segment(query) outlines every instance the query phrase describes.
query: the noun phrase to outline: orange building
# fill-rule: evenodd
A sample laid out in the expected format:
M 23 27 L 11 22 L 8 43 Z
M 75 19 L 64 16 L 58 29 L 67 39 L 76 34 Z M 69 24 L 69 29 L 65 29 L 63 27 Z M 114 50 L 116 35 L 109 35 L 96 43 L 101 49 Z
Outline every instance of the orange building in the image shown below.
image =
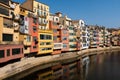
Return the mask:
M 34 16 L 30 16 L 32 17 L 29 17 L 29 28 L 30 30 L 29 34 L 31 35 L 32 39 L 32 41 L 30 51 L 32 53 L 38 53 L 38 18 Z M 32 14 L 31 13 L 31 15 L 32 15 Z
M 68 35 L 69 37 L 69 32 L 68 28 L 63 28 L 60 30 L 61 32 L 60 31 L 61 35 L 61 40 L 63 44 L 63 47 L 61 51 L 64 52 L 70 51 L 69 50 L 69 39 Z M 62 25 L 61 26 L 62 28 Z

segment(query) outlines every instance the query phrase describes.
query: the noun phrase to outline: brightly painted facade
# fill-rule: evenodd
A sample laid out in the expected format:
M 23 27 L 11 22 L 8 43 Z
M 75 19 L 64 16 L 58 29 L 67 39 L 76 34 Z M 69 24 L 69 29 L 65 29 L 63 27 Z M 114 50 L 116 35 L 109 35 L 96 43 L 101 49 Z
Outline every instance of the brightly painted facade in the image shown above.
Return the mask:
M 61 28 L 58 26 L 60 25 L 59 21 L 59 17 L 55 15 L 52 15 L 51 13 L 49 24 L 50 29 L 53 30 L 53 43 L 54 41 L 53 53 L 51 54 L 60 54 L 61 52 L 62 47 L 63 49 L 63 44 L 60 42 L 62 42 L 61 39 Z
M 17 3 L 13 2 L 9 0 L 5 0 L 7 1 L 0 1 L 0 63 L 9 61 L 10 60 L 21 58 L 24 56 L 23 51 L 23 46 L 22 42 L 19 41 L 20 37 L 19 39 L 19 6 L 21 6 Z
M 104 45 L 104 28 L 100 27 L 99 30 L 99 47 L 103 47 Z
M 95 48 L 99 47 L 99 31 L 98 26 L 89 26 L 90 36 L 90 46 L 88 47 L 93 48 L 94 48 L 97 47 Z
M 81 34 L 82 35 L 81 22 L 81 20 L 72 20 L 72 25 L 74 25 L 74 32 L 76 32 L 76 38 L 77 45 L 76 48 L 77 46 L 77 50 L 81 50 L 82 38 Z
M 110 32 L 106 29 L 104 31 L 104 46 L 110 46 L 111 45 L 110 42 L 110 36 L 111 36 Z
M 39 2 L 35 0 L 25 0 L 27 1 L 23 3 L 22 6 L 23 7 L 32 11 L 33 11 L 33 16 L 37 16 L 35 17 L 39 19 L 37 19 L 38 24 L 38 28 L 36 28 L 38 32 L 38 37 L 35 38 L 35 36 L 33 36 L 35 39 L 36 40 L 37 38 L 38 42 L 38 54 L 43 54 L 52 53 L 53 51 L 53 31 L 51 30 L 49 30 L 49 6 L 45 4 Z M 26 6 L 27 5 L 29 6 Z
M 76 47 L 77 43 L 76 42 L 76 34 L 74 30 L 74 26 L 72 24 L 72 20 L 66 16 L 61 16 L 60 18 L 60 22 L 63 26 L 63 27 L 67 29 L 69 33 L 69 51 L 73 51 L 77 50 Z M 67 39 L 66 38 L 66 40 L 67 40 Z M 63 45 L 64 47 L 64 44 Z
M 63 45 L 62 52 L 65 53 L 63 52 L 68 52 L 69 50 L 69 29 L 66 24 L 66 20 L 65 22 L 66 18 L 61 15 L 63 14 L 59 12 L 55 14 L 59 17 L 60 26 L 59 24 L 60 29 L 61 27 L 60 32 L 61 38 L 61 42 Z

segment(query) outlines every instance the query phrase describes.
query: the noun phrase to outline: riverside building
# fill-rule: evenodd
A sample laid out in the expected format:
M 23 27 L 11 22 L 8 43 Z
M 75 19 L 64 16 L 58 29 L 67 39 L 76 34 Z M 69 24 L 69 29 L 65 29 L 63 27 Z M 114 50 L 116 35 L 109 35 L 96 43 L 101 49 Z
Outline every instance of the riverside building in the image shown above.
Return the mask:
M 0 63 L 6 62 L 10 60 L 22 58 L 24 56 L 23 51 L 23 45 L 21 41 L 20 43 L 20 39 L 19 34 L 20 36 L 19 29 L 19 8 L 20 4 L 12 1 L 10 0 L 0 0 Z

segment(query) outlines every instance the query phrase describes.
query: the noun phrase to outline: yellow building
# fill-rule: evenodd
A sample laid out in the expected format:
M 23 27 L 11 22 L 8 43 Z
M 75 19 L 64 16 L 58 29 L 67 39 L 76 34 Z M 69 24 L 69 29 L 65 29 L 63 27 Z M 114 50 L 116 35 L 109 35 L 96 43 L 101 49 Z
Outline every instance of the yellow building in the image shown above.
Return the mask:
M 53 71 L 48 68 L 50 70 L 45 71 L 47 70 L 44 70 L 39 73 L 38 74 L 38 79 L 35 80 L 52 80 L 54 78 L 53 75 Z M 42 73 L 41 74 L 41 72 L 42 72 Z
M 38 48 L 38 54 L 43 54 L 52 53 L 53 51 L 53 31 L 51 30 L 49 30 L 49 6 L 45 4 L 38 2 L 34 0 L 33 3 L 33 9 L 34 15 L 35 13 L 38 17 L 38 28 L 39 26 L 38 33 L 38 46 L 39 50 Z
M 4 9 L 0 11 L 0 43 L 5 44 L 21 44 L 21 42 L 19 42 L 19 30 L 18 32 L 19 26 L 19 22 L 18 24 L 19 16 L 19 5 L 20 7 L 19 3 L 14 2 L 10 3 L 12 2 L 10 0 L 8 3 L 8 5 L 7 5 L 0 3 L 1 9 Z
M 38 44 L 39 47 L 38 54 L 43 54 L 52 53 L 53 51 L 53 31 L 49 30 L 39 30 L 40 33 L 37 35 L 39 35 L 38 39 L 39 38 L 38 43 L 39 45 Z

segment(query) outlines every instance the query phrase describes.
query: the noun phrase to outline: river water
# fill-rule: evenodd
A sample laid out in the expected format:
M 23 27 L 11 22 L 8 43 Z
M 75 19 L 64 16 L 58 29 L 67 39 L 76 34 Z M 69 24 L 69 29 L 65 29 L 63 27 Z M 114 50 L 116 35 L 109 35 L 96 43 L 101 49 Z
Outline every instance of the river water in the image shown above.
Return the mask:
M 101 54 L 95 55 L 93 55 L 89 57 L 89 61 L 84 63 L 84 66 L 81 61 L 82 60 L 77 59 L 73 60 L 68 60 L 60 62 L 58 62 L 55 64 L 51 66 L 45 68 L 45 69 L 37 71 L 27 76 L 24 76 L 26 77 L 19 79 L 22 80 L 120 80 L 120 52 L 116 51 L 118 52 L 106 52 Z

